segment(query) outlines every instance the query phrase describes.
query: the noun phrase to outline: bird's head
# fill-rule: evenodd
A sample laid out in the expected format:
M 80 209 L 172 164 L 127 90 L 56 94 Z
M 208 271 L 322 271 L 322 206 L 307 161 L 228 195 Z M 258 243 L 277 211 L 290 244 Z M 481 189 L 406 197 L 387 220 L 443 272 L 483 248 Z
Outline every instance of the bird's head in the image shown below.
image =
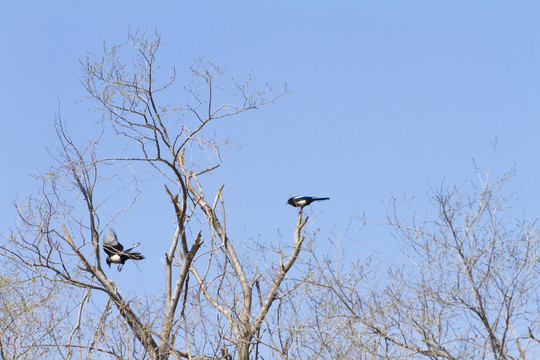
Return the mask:
M 106 260 L 106 262 L 110 269 L 111 265 L 111 261 L 109 257 L 107 257 Z
M 294 197 L 291 197 L 291 199 L 290 197 L 286 203 L 287 204 L 294 206 L 295 206 L 294 199 Z

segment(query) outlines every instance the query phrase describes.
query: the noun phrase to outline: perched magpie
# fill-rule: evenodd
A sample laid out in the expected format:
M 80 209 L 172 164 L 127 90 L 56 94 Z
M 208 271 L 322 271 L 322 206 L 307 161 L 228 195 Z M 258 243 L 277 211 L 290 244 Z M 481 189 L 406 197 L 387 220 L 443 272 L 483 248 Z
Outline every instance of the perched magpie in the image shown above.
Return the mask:
M 292 197 L 288 199 L 287 204 L 289 204 L 295 207 L 304 207 L 311 204 L 311 203 L 315 201 L 328 200 L 329 198 L 330 197 L 320 198 L 316 198 L 308 196 L 295 196 L 297 197 Z
M 118 242 L 116 234 L 112 228 L 110 228 L 107 233 L 103 241 L 103 246 L 104 250 L 108 256 L 105 261 L 110 268 L 112 262 L 113 263 L 120 264 L 118 270 L 121 270 L 126 260 L 130 259 L 135 260 L 140 260 L 145 259 L 143 255 L 139 253 L 131 253 L 129 252 L 141 244 L 139 242 L 129 249 L 124 250 L 123 245 Z

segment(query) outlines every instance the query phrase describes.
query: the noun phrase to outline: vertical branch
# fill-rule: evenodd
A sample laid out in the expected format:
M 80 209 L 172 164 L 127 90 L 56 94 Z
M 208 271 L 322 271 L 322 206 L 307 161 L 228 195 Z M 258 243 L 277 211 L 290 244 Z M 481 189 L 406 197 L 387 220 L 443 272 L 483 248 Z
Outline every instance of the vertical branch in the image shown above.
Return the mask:
M 67 344 L 67 349 L 66 358 L 69 358 L 71 355 L 72 344 L 71 343 L 73 337 L 77 331 L 80 331 L 80 329 L 82 318 L 83 309 L 85 305 L 88 301 L 90 296 L 90 288 L 87 288 L 84 293 L 79 306 L 79 310 L 78 310 L 76 323 L 71 332 L 68 339 Z
M 185 222 L 186 193 L 183 194 L 184 200 L 184 211 L 181 210 L 178 201 L 178 195 L 173 195 L 165 184 L 165 188 L 170 197 L 175 210 L 177 221 L 177 226 L 169 252 L 165 254 L 166 260 L 165 264 L 166 270 L 166 305 L 165 314 L 161 329 L 159 346 L 160 350 L 160 357 L 167 358 L 170 350 L 168 343 L 172 329 L 174 317 L 189 270 L 197 252 L 202 244 L 201 237 L 201 232 L 198 233 L 191 249 L 187 251 L 187 245 L 184 222 Z M 175 284 L 174 291 L 172 289 L 172 262 L 174 257 L 174 253 L 177 249 L 178 241 L 182 237 L 182 265 Z
M 293 249 L 286 262 L 281 264 L 265 299 L 253 323 L 253 332 L 257 331 L 260 327 L 262 322 L 266 316 L 273 302 L 276 298 L 279 289 L 287 273 L 291 268 L 297 259 L 300 252 L 302 244 L 306 237 L 302 234 L 302 230 L 310 217 L 303 218 L 303 208 L 300 208 L 294 235 L 294 244 Z
M 223 243 L 223 245 L 230 259 L 234 271 L 241 285 L 243 296 L 243 306 L 239 317 L 245 321 L 248 319 L 251 307 L 251 289 L 243 267 L 232 245 L 229 240 L 225 231 L 222 226 L 220 221 L 210 205 L 206 201 L 202 192 L 195 189 L 191 183 L 187 183 L 187 189 L 192 193 L 201 209 L 203 210 L 213 228 L 216 232 Z M 202 189 L 195 175 L 191 174 L 192 177 L 199 188 Z

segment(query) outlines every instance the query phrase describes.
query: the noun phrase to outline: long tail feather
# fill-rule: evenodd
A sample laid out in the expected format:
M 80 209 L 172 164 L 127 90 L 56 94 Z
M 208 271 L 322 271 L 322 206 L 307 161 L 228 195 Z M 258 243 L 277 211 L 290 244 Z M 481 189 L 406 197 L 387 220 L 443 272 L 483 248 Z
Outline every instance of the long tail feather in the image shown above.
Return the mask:
M 143 260 L 145 257 L 140 253 L 128 253 L 127 255 L 130 259 L 135 260 Z

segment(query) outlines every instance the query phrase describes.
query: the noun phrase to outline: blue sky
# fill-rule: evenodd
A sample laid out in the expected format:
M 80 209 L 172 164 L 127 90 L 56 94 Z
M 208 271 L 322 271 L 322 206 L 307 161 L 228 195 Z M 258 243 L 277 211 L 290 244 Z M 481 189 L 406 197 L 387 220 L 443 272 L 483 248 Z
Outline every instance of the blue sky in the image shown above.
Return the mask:
M 411 211 L 428 212 L 425 196 L 445 178 L 447 183 L 461 185 L 476 177 L 472 159 L 486 171 L 493 151 L 493 142 L 498 142 L 492 172 L 496 176 L 516 165 L 516 173 L 508 191 L 520 189 L 515 208 L 536 217 L 540 208 L 540 120 L 540 2 L 533 1 L 508 2 L 504 1 L 338 1 L 266 1 L 165 1 L 161 2 L 125 1 L 60 2 L 22 1 L 3 4 L 0 13 L 0 66 L 3 137 L 0 161 L 0 232 L 4 233 L 14 225 L 13 200 L 34 192 L 39 186 L 28 174 L 46 171 L 52 162 L 46 151 L 58 148 L 51 128 L 58 110 L 76 136 L 83 136 L 83 125 L 96 121 L 100 115 L 88 111 L 92 104 L 84 101 L 79 60 L 89 51 L 98 54 L 104 40 L 111 45 L 125 40 L 128 28 L 157 28 L 165 45 L 158 61 L 165 70 L 175 65 L 180 85 L 189 83 L 188 68 L 195 58 L 204 57 L 241 79 L 251 72 L 256 84 L 280 87 L 285 83 L 294 93 L 269 106 L 215 126 L 216 134 L 233 139 L 241 148 L 224 152 L 222 167 L 211 176 L 216 188 L 223 183 L 232 241 L 247 242 L 252 237 L 264 241 L 276 241 L 278 232 L 291 239 L 297 211 L 284 203 L 291 196 L 301 194 L 332 197 L 330 201 L 314 205 L 308 210 L 322 245 L 336 233 L 343 235 L 352 218 L 364 215 L 375 223 L 386 218 L 385 198 L 404 194 L 416 198 Z M 172 224 L 171 207 L 160 185 L 147 191 L 135 209 L 117 220 L 114 225 L 119 237 L 142 242 L 141 249 L 148 257 L 139 267 L 145 275 L 155 269 L 170 240 Z M 354 242 L 351 260 L 372 252 L 397 254 L 389 229 L 376 224 L 365 228 L 354 222 L 347 235 Z

